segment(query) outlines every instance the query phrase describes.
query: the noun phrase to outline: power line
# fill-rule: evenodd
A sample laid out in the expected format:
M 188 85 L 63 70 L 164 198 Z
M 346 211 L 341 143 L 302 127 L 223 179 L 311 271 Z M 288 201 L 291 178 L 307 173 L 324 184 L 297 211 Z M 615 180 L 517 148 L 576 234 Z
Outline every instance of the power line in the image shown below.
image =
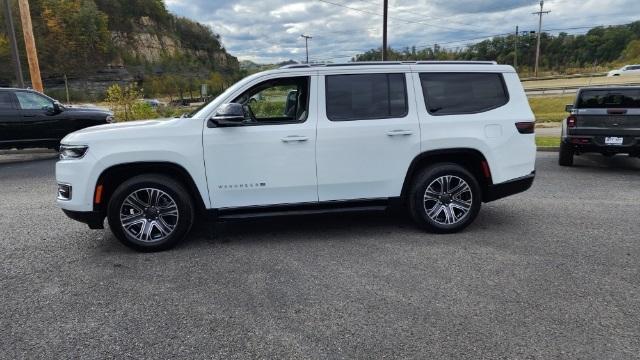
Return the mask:
M 368 14 L 376 16 L 383 17 L 384 15 L 379 13 L 363 9 L 360 9 L 326 0 L 316 0 L 328 4 L 344 8 L 351 10 Z M 451 30 L 464 30 L 460 28 L 455 28 L 449 27 L 428 23 L 421 21 L 415 21 L 407 19 L 389 16 L 388 18 L 394 20 L 414 24 L 419 24 L 428 26 L 441 28 Z

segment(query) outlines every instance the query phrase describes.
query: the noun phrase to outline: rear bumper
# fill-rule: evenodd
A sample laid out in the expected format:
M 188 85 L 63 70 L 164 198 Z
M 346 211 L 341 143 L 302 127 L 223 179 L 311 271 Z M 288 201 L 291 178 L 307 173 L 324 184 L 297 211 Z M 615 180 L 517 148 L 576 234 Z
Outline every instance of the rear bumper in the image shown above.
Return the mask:
M 70 218 L 77 221 L 84 223 L 88 225 L 90 229 L 104 229 L 104 220 L 105 216 L 101 213 L 92 211 L 90 212 L 72 211 L 63 209 L 63 212 Z
M 562 142 L 571 147 L 576 153 L 592 153 L 615 154 L 630 154 L 636 156 L 640 156 L 640 137 L 622 136 L 624 140 L 623 145 L 605 145 L 605 136 L 593 135 L 569 135 L 569 136 L 562 138 Z
M 483 202 L 489 202 L 493 201 L 512 195 L 523 192 L 529 189 L 532 185 L 535 178 L 535 170 L 532 173 L 523 177 L 511 180 L 503 183 L 491 185 L 488 187 L 484 195 Z

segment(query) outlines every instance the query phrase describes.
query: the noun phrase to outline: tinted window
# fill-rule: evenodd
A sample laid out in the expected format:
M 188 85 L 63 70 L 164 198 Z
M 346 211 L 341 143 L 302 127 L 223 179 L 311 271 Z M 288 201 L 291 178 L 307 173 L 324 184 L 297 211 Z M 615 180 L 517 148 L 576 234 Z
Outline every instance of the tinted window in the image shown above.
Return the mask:
M 0 109 L 4 110 L 9 109 L 13 109 L 13 105 L 11 99 L 11 94 L 7 92 L 0 92 Z
M 584 90 L 579 93 L 577 104 L 578 108 L 640 108 L 640 89 L 614 89 L 606 90 Z
M 246 104 L 251 111 L 252 120 L 259 123 L 274 124 L 301 122 L 305 121 L 308 116 L 310 77 L 291 77 L 285 78 L 273 79 L 260 83 L 245 92 L 232 102 Z
M 326 99 L 327 115 L 330 120 L 335 121 L 364 120 L 369 119 L 399 118 L 406 116 L 408 111 L 405 74 L 363 74 L 361 75 L 331 75 L 326 77 Z
M 487 111 L 505 105 L 508 101 L 508 96 L 503 79 L 502 74 L 492 73 L 421 73 L 420 77 L 426 106 L 431 115 L 446 115 L 475 113 Z
M 19 91 L 15 93 L 21 108 L 21 109 L 32 110 L 42 110 L 53 106 L 53 103 L 48 99 L 42 96 L 35 93 Z

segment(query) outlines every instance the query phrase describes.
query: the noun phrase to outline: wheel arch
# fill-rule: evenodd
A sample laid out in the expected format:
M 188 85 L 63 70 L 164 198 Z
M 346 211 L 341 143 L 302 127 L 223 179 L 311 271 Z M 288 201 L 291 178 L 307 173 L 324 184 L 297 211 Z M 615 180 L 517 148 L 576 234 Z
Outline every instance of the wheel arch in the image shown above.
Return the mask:
M 440 149 L 427 151 L 419 154 L 412 161 L 406 173 L 401 192 L 401 197 L 404 201 L 409 193 L 412 181 L 420 170 L 437 163 L 454 163 L 459 165 L 471 172 L 480 184 L 483 198 L 484 198 L 489 186 L 492 185 L 491 172 L 487 159 L 479 150 L 471 148 L 451 148 L 449 149 Z
M 194 208 L 201 211 L 205 211 L 206 207 L 205 202 L 191 174 L 183 166 L 170 162 L 144 162 L 134 162 L 114 165 L 103 170 L 98 179 L 94 187 L 94 192 L 93 201 L 94 211 L 105 212 L 110 198 L 119 185 L 125 181 L 135 176 L 146 174 L 162 174 L 182 183 L 194 201 Z M 100 203 L 96 203 L 96 195 L 99 186 L 102 186 Z

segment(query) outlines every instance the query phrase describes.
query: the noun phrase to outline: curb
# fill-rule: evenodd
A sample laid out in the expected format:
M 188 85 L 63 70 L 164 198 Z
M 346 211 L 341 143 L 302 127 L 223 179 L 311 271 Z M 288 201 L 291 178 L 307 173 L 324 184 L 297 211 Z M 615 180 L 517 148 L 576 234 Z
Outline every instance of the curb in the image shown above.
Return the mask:
M 537 151 L 540 152 L 557 152 L 559 151 L 559 147 L 537 147 Z

